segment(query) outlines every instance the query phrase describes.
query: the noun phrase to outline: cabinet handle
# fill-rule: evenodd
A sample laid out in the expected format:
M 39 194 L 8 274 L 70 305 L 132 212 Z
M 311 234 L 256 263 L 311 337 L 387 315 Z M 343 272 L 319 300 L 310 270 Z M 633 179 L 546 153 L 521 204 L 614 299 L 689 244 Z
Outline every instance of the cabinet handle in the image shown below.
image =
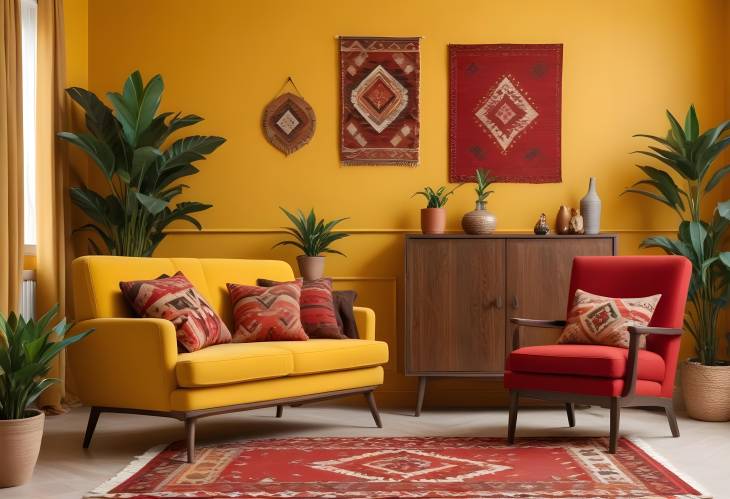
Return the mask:
M 495 300 L 494 302 L 497 309 L 500 310 L 503 308 L 503 300 L 501 296 L 498 296 Z
M 514 295 L 512 301 L 512 308 L 515 310 L 517 310 L 519 306 L 517 297 L 518 296 Z

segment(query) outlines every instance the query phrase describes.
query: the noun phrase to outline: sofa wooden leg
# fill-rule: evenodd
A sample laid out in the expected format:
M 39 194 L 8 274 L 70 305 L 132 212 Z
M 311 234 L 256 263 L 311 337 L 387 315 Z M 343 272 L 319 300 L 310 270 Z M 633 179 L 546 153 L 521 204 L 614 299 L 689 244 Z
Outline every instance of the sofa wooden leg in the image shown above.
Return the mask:
M 368 403 L 370 411 L 375 422 L 378 428 L 382 428 L 383 427 L 379 412 L 376 403 L 374 396 L 374 391 L 367 391 L 364 395 Z
M 187 418 L 184 420 L 185 424 L 186 439 L 187 453 L 187 463 L 195 463 L 195 426 L 196 422 L 195 418 Z
M 666 415 L 671 431 L 673 437 L 676 438 L 680 436 L 680 434 L 676 417 L 671 399 L 669 402 L 664 407 Z
M 88 421 L 86 431 L 84 436 L 83 445 L 84 450 L 89 447 L 94 432 L 101 412 L 99 408 L 95 407 L 91 407 Z
M 519 392 L 515 391 L 510 391 L 509 419 L 508 422 L 508 431 L 507 440 L 509 445 L 513 444 L 515 440 L 515 435 L 517 418 L 519 402 Z
M 284 409 L 283 405 L 277 405 L 276 408 L 276 418 L 281 418 L 283 415 L 283 409 Z
M 612 397 L 610 405 L 610 424 L 609 447 L 609 453 L 614 454 L 616 453 L 619 434 L 620 420 L 620 412 L 619 399 L 616 397 Z
M 575 427 L 575 411 L 574 404 L 572 403 L 567 403 L 565 404 L 569 427 Z
M 419 379 L 417 402 L 414 415 L 416 417 L 420 417 L 424 401 L 427 383 L 427 377 L 422 375 Z

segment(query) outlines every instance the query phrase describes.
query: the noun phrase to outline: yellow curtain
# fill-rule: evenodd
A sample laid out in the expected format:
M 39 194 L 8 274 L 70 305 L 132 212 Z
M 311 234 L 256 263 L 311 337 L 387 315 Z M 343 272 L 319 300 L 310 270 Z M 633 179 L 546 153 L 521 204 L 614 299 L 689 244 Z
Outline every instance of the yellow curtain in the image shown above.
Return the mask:
M 71 257 L 70 200 L 68 194 L 68 161 L 65 145 L 56 138 L 56 132 L 67 130 L 67 102 L 64 91 L 66 82 L 63 16 L 63 0 L 38 0 L 37 95 L 37 221 L 38 229 L 36 278 L 37 282 L 37 312 L 43 313 L 58 302 L 60 309 L 59 315 L 68 317 L 71 313 L 70 298 L 70 263 Z M 41 395 L 39 404 L 49 413 L 64 413 L 62 402 L 65 396 L 65 353 L 61 353 L 56 361 L 49 375 L 61 379 L 61 383 L 54 385 Z
M 4 43 L 0 51 L 0 312 L 6 315 L 11 311 L 18 309 L 24 257 L 23 216 L 23 175 L 22 118 L 21 25 L 19 0 L 0 0 L 0 42 Z

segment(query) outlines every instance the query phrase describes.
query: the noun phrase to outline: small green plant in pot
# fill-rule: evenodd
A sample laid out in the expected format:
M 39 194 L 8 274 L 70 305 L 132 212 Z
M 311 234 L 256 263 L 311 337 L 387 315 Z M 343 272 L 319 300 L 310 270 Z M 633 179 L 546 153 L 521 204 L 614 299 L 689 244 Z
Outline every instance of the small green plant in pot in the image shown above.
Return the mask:
M 475 192 L 477 195 L 475 210 L 466 213 L 462 219 L 462 227 L 465 233 L 473 235 L 490 234 L 496 229 L 496 216 L 492 213 L 486 210 L 487 197 L 495 191 L 489 190 L 490 185 L 495 181 L 489 175 L 489 170 L 477 169 L 475 173 L 475 179 L 476 183 Z
M 427 201 L 427 206 L 421 210 L 421 229 L 424 234 L 441 234 L 445 232 L 446 222 L 446 212 L 444 207 L 456 189 L 463 184 L 460 184 L 448 191 L 446 186 L 442 186 L 436 189 L 429 187 L 424 187 L 424 190 L 414 193 L 411 197 L 419 195 L 425 197 Z
M 42 392 L 60 380 L 47 377 L 52 361 L 63 349 L 87 336 L 92 331 L 84 331 L 67 338 L 65 336 L 71 326 L 63 319 L 53 327 L 49 327 L 59 308 L 55 306 L 37 321 L 27 320 L 12 313 L 6 318 L 0 313 L 0 450 L 0 487 L 21 485 L 30 479 L 39 453 L 44 423 L 44 413 L 31 407 Z
M 657 236 L 647 238 L 640 245 L 646 248 L 659 248 L 668 254 L 686 257 L 692 264 L 692 270 L 684 328 L 694 336 L 697 356 L 681 365 L 682 391 L 688 413 L 693 418 L 712 421 L 730 421 L 730 366 L 727 361 L 719 358 L 718 316 L 730 301 L 730 252 L 722 250 L 727 230 L 730 225 L 730 201 L 719 202 L 709 216 L 703 216 L 702 205 L 706 194 L 713 190 L 730 171 L 730 164 L 711 172 L 714 161 L 730 144 L 730 138 L 724 134 L 730 129 L 730 120 L 702 133 L 695 109 L 692 105 L 687 113 L 683 127 L 671 113 L 667 111 L 670 128 L 665 137 L 641 134 L 636 136 L 647 138 L 659 144 L 638 153 L 657 161 L 670 171 L 646 165 L 637 165 L 647 177 L 625 191 L 647 197 L 671 208 L 680 219 L 676 238 Z M 675 178 L 681 179 L 681 186 L 675 182 Z
M 306 216 L 301 210 L 297 210 L 296 214 L 292 213 L 285 209 L 280 207 L 282 211 L 292 223 L 293 227 L 282 227 L 295 238 L 282 241 L 274 245 L 274 247 L 290 245 L 298 248 L 304 253 L 296 258 L 303 280 L 313 280 L 321 278 L 324 273 L 325 258 L 321 254 L 326 253 L 340 254 L 345 257 L 343 253 L 331 247 L 332 243 L 349 236 L 347 232 L 334 231 L 333 228 L 348 218 L 341 218 L 328 221 L 322 219 L 318 220 L 313 208 Z

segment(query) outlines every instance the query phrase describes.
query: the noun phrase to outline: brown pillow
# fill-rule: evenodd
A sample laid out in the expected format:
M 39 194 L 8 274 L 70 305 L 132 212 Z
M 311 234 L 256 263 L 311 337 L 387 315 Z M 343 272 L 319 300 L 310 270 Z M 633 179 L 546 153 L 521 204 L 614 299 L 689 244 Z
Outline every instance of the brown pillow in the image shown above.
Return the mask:
M 359 339 L 359 334 L 354 317 L 354 313 L 353 309 L 357 294 L 354 290 L 332 290 L 334 314 L 340 330 L 345 337 L 353 339 Z M 279 284 L 281 282 L 262 278 L 257 279 L 257 286 L 268 287 Z M 304 281 L 303 294 L 307 288 L 308 281 Z

